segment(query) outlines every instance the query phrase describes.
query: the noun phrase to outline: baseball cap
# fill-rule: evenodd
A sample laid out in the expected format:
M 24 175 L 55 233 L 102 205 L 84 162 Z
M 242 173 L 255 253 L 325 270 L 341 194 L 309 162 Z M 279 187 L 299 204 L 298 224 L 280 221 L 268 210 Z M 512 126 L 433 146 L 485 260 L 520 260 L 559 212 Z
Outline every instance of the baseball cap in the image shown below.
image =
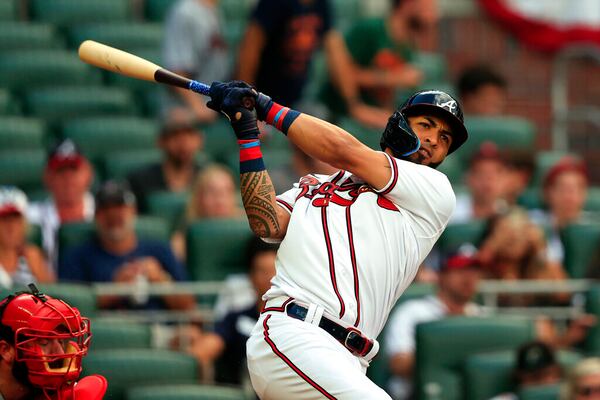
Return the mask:
M 480 145 L 476 152 L 471 155 L 469 162 L 469 166 L 473 166 L 475 164 L 480 161 L 486 160 L 490 160 L 497 161 L 504 164 L 506 161 L 504 154 L 500 151 L 498 147 L 494 142 L 488 141 L 483 141 Z
M 104 208 L 106 207 L 123 205 L 134 206 L 136 202 L 135 196 L 126 184 L 115 181 L 111 181 L 109 180 L 100 187 L 96 193 L 95 198 L 95 203 L 96 209 Z
M 557 364 L 555 356 L 551 348 L 542 342 L 538 341 L 530 342 L 523 345 L 518 349 L 516 364 L 517 370 L 521 372 L 533 372 Z
M 562 158 L 549 169 L 544 178 L 543 182 L 543 186 L 547 187 L 553 184 L 558 177 L 560 175 L 566 172 L 575 172 L 580 174 L 585 177 L 586 181 L 589 181 L 589 177 L 587 168 L 584 162 L 581 160 L 571 156 L 566 156 Z
M 470 243 L 464 243 L 455 251 L 448 253 L 441 266 L 441 271 L 459 270 L 469 268 L 480 268 L 481 264 L 476 255 L 477 249 Z
M 70 139 L 65 139 L 52 148 L 48 156 L 47 165 L 48 169 L 57 170 L 63 168 L 77 168 L 83 164 L 86 160 L 77 145 Z
M 13 186 L 0 186 L 0 216 L 4 216 L 12 214 L 19 214 L 24 215 L 26 211 L 28 202 L 25 193 L 19 189 Z
M 160 136 L 164 137 L 183 131 L 190 131 L 200 133 L 200 131 L 198 127 L 199 123 L 195 118 L 189 117 L 172 117 L 167 119 L 162 123 L 160 131 Z

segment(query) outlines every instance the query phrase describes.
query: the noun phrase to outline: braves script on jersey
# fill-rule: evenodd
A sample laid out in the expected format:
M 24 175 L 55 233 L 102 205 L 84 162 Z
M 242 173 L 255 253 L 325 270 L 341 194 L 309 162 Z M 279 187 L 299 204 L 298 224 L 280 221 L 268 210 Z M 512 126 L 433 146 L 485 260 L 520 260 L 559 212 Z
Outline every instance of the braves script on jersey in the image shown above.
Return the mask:
M 291 212 L 291 219 L 277 257 L 277 274 L 272 281 L 272 288 L 265 294 L 265 299 L 288 296 L 307 304 L 313 303 L 323 306 L 326 312 L 357 328 L 369 337 L 374 338 L 380 333 L 395 302 L 413 279 L 419 266 L 443 231 L 455 207 L 455 197 L 451 186 L 445 175 L 429 167 L 393 158 L 388 156 L 392 173 L 388 185 L 377 191 L 349 172 L 341 171 L 331 176 L 307 175 L 294 188 L 277 197 L 278 204 Z

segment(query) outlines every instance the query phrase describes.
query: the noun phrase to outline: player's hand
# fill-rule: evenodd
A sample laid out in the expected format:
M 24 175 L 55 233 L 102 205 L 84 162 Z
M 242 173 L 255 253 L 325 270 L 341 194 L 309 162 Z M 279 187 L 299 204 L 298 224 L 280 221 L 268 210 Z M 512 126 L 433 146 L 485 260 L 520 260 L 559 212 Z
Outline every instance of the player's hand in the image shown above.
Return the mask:
M 208 108 L 221 112 L 226 115 L 230 122 L 238 139 L 242 140 L 257 139 L 259 134 L 257 123 L 257 115 L 254 107 L 258 93 L 249 85 L 241 81 L 233 81 L 228 83 L 218 82 L 213 82 L 210 89 L 211 100 L 207 104 Z

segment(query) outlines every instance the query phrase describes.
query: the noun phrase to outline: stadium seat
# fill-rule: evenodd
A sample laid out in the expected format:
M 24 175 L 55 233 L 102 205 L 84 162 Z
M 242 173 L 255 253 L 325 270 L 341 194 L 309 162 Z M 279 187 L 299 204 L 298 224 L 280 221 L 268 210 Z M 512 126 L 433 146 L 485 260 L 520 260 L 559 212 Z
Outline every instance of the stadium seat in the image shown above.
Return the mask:
M 588 195 L 586 203 L 584 207 L 586 210 L 596 212 L 600 212 L 600 186 L 593 186 L 588 189 Z
M 593 257 L 600 244 L 600 225 L 593 223 L 582 223 L 569 225 L 561 233 L 562 240 L 565 250 L 565 268 L 570 277 L 574 279 L 579 279 L 585 277 Z
M 252 234 L 245 218 L 243 219 L 214 219 L 195 222 L 188 228 L 186 240 L 187 244 L 187 257 L 188 269 L 192 279 L 209 281 L 214 280 L 223 280 L 229 273 L 246 272 L 245 249 L 248 241 Z
M 464 369 L 465 373 L 465 384 L 466 392 L 465 399 L 470 400 L 487 400 L 501 393 L 513 391 L 512 372 L 516 362 L 516 351 L 504 351 L 491 353 L 475 354 L 467 358 Z M 581 355 L 577 353 L 569 351 L 560 351 L 557 355 L 559 364 L 566 370 L 581 359 Z
M 5 185 L 14 185 L 25 191 L 34 190 L 42 187 L 42 177 L 46 159 L 46 154 L 44 150 L 39 149 L 37 150 L 10 150 L 0 151 L 0 182 Z
M 447 157 L 438 168 L 438 172 L 439 171 L 445 174 L 453 185 L 458 185 L 462 183 L 464 168 L 459 158 L 457 157 Z
M 42 238 L 41 227 L 38 225 L 29 223 L 27 227 L 27 243 L 33 244 L 41 248 L 42 246 Z M 27 200 L 31 201 L 30 199 Z
M 52 122 L 67 120 L 76 117 L 97 116 L 134 115 L 136 110 L 133 98 L 129 91 L 119 88 L 97 87 L 91 86 L 89 87 L 60 87 L 34 90 L 27 93 L 24 99 L 26 110 L 31 114 Z
M 500 148 L 523 149 L 533 149 L 535 142 L 535 128 L 533 124 L 526 119 L 517 117 L 485 117 L 465 116 L 465 124 L 469 133 L 469 139 L 457 154 L 463 160 L 467 160 L 478 149 L 482 142 L 489 141 L 496 143 Z
M 17 9 L 16 0 L 4 0 L 0 2 L 0 21 L 8 21 L 17 19 Z
M 66 250 L 81 244 L 93 237 L 95 228 L 93 222 L 78 222 L 74 223 L 63 224 L 59 229 L 58 234 L 59 257 L 64 256 Z M 157 217 L 145 216 L 138 216 L 135 229 L 139 238 L 162 241 L 168 243 L 170 237 L 168 227 L 165 221 Z
M 272 148 L 262 147 L 262 153 L 265 165 L 269 169 L 288 169 L 292 167 L 292 153 L 290 148 Z M 234 153 L 229 155 L 226 163 L 230 170 L 237 172 L 239 168 L 239 154 Z
M 412 63 L 424 73 L 424 83 L 421 85 L 431 89 L 433 85 L 441 82 L 445 82 L 447 77 L 447 67 L 445 59 L 443 55 L 437 53 L 419 52 L 415 56 L 415 58 Z
M 78 57 L 76 53 L 63 50 L 34 49 L 5 52 L 0 59 L 0 87 L 5 87 L 17 91 L 38 90 L 42 86 L 71 85 L 92 85 L 100 82 L 101 78 L 100 71 L 82 62 Z
M 457 250 L 462 244 L 469 243 L 477 246 L 481 240 L 485 227 L 484 221 L 473 221 L 468 223 L 454 224 L 448 225 L 438 241 L 436 245 L 440 248 L 443 253 L 451 252 Z
M 561 384 L 554 384 L 552 385 L 542 385 L 529 387 L 519 391 L 517 394 L 518 399 L 523 400 L 555 400 L 560 398 L 561 388 Z
M 163 218 L 169 225 L 170 230 L 174 231 L 181 223 L 185 213 L 185 209 L 188 201 L 189 194 L 184 192 L 182 193 L 163 191 L 150 194 L 147 199 L 148 214 L 157 217 Z
M 114 350 L 103 350 L 90 352 L 83 360 L 83 375 L 100 374 L 106 377 L 109 383 L 105 398 L 115 400 L 125 400 L 127 389 L 134 386 L 142 386 L 168 384 L 189 384 L 196 383 L 198 374 L 197 361 L 190 355 L 171 351 L 151 349 L 118 349 Z
M 204 385 L 163 385 L 159 387 L 152 386 L 146 387 L 132 388 L 127 391 L 127 400 L 248 400 L 243 390 L 235 388 Z
M 109 319 L 97 318 L 92 322 L 92 333 L 93 335 L 91 347 L 91 351 L 107 350 L 114 349 L 151 349 L 152 334 L 150 325 L 132 322 L 118 321 Z
M 3 22 L 0 26 L 0 50 L 4 51 L 11 50 L 40 49 L 45 49 L 60 48 L 64 46 L 63 40 L 58 35 L 55 28 L 51 25 L 47 24 L 42 24 L 18 22 Z
M 129 0 L 87 0 L 83 1 L 79 0 L 30 0 L 30 15 L 34 20 L 47 22 L 60 25 L 78 24 L 82 23 L 102 21 L 120 21 L 128 19 L 131 13 Z
M 363 143 L 373 149 L 377 150 L 381 150 L 380 145 L 380 141 L 382 133 L 382 130 L 367 127 L 361 124 L 357 121 L 351 118 L 347 117 L 342 117 L 338 123 L 339 127 L 349 132 Z
M 253 1 L 243 0 L 219 0 L 219 6 L 225 21 L 246 21 L 249 17 L 250 13 L 252 10 Z
M 173 0 L 145 0 L 144 5 L 144 12 L 146 19 L 151 21 L 158 22 L 164 21 L 171 7 L 174 3 Z
M 588 331 L 584 345 L 584 349 L 587 354 L 596 356 L 600 356 L 600 325 L 597 324 Z M 596 316 L 597 318 L 600 317 L 600 285 L 593 285 L 586 295 L 586 303 L 585 301 L 586 312 Z
M 62 133 L 63 137 L 73 139 L 87 157 L 96 163 L 105 155 L 116 151 L 139 150 L 155 149 L 159 129 L 158 123 L 154 120 L 122 116 L 116 116 L 109 118 L 83 118 L 70 120 L 63 125 Z
M 151 150 L 121 151 L 105 155 L 102 165 L 102 170 L 105 178 L 120 180 L 125 179 L 129 173 L 141 167 L 157 162 L 161 161 L 161 152 L 157 149 Z
M 135 49 L 143 48 L 160 49 L 163 36 L 163 28 L 162 24 L 155 23 L 125 22 L 112 22 L 110 23 L 100 23 L 81 25 L 75 26 L 69 29 L 68 37 L 70 46 L 76 48 L 85 40 L 90 39 L 130 52 Z
M 152 118 L 156 118 L 160 117 L 161 109 L 162 105 L 161 101 L 162 91 L 168 88 L 158 86 L 149 82 L 143 82 L 150 84 L 148 85 L 128 82 L 127 87 L 132 86 L 142 90 L 138 90 L 137 95 L 145 116 Z M 127 77 L 118 78 L 114 77 L 109 79 L 109 82 L 121 81 Z
M 335 0 L 330 3 L 332 3 L 333 15 L 336 27 L 343 32 L 349 28 L 361 15 L 361 8 L 359 0 Z
M 0 88 L 0 115 L 17 115 L 21 113 L 18 106 L 8 90 Z
M 533 339 L 535 335 L 534 324 L 529 320 L 520 318 L 500 317 L 454 317 L 418 325 L 416 331 L 416 391 L 418 398 L 425 399 L 442 398 L 446 400 L 463 399 L 466 388 L 461 373 L 464 363 L 469 355 L 476 353 L 516 349 L 520 344 Z
M 213 159 L 220 162 L 226 163 L 231 155 L 236 153 L 237 143 L 230 126 L 229 122 L 224 118 L 219 118 L 218 120 L 211 124 L 202 127 L 201 129 L 204 134 L 204 151 Z
M 42 149 L 45 147 L 45 141 L 46 129 L 44 123 L 38 119 L 19 117 L 0 117 L 0 149 L 5 150 L 16 149 L 29 150 Z

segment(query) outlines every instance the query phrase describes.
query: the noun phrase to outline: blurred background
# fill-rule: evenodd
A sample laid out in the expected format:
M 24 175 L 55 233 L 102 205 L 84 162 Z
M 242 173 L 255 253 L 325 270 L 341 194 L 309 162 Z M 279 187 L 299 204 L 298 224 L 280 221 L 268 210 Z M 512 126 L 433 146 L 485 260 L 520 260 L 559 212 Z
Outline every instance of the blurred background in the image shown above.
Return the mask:
M 336 123 L 376 150 L 388 117 L 416 89 L 441 89 L 460 99 L 471 139 L 440 166 L 457 192 L 457 208 L 449 226 L 393 312 L 380 338 L 381 351 L 367 374 L 396 399 L 489 399 L 495 397 L 532 399 L 590 399 L 600 391 L 600 305 L 600 139 L 600 3 L 591 0 L 91 0 L 0 0 L 0 285 L 7 294 L 35 280 L 44 291 L 72 303 L 92 320 L 93 345 L 84 362 L 85 374 L 102 373 L 109 379 L 109 399 L 254 399 L 245 365 L 245 341 L 256 320 L 273 272 L 276 248 L 251 238 L 239 195 L 237 143 L 226 120 L 207 108 L 203 96 L 121 76 L 86 65 L 76 57 L 80 42 L 91 39 L 134 53 L 171 70 L 201 81 L 244 79 L 279 102 Z M 279 193 L 310 172 L 331 173 L 333 169 L 291 147 L 283 135 L 267 126 L 261 127 L 264 159 Z

